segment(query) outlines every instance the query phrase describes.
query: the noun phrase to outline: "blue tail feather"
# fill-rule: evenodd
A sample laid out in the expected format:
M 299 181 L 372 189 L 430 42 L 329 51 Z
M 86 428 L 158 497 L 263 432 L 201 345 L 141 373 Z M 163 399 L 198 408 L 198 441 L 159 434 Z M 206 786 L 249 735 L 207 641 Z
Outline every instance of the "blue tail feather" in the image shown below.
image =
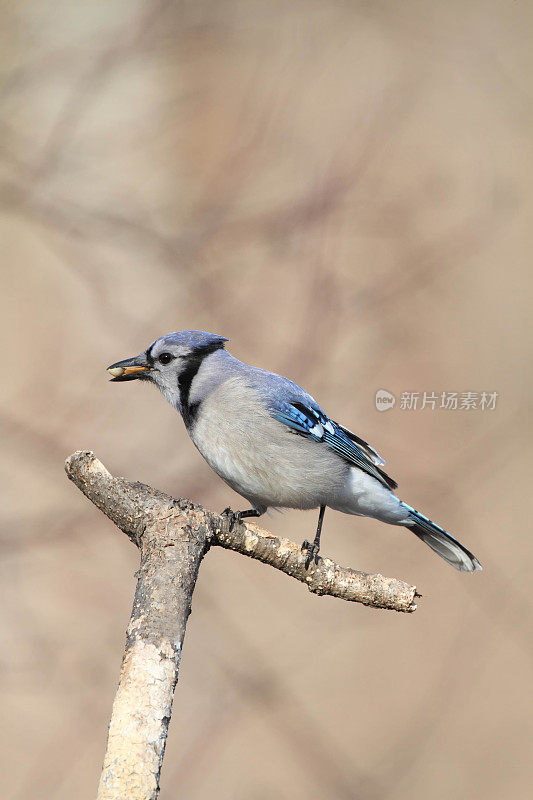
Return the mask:
M 405 526 L 424 542 L 447 562 L 458 570 L 472 572 L 483 568 L 476 557 L 456 539 L 439 526 L 434 523 L 428 518 L 405 503 L 403 504 L 408 511 L 411 522 Z

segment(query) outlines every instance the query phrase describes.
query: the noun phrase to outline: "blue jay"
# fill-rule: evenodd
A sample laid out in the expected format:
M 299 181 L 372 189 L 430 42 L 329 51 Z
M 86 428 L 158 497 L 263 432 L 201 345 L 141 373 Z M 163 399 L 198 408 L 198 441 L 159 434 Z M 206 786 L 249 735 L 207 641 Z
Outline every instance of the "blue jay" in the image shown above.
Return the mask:
M 296 384 L 280 375 L 242 363 L 225 350 L 225 337 L 202 331 L 180 331 L 156 339 L 141 355 L 111 364 L 108 370 L 116 383 L 137 379 L 155 384 L 169 403 L 182 415 L 189 436 L 206 461 L 227 484 L 246 499 L 252 508 L 235 513 L 226 508 L 231 525 L 247 517 L 260 517 L 269 507 L 307 509 L 319 508 L 318 525 L 313 543 L 303 542 L 307 570 L 313 560 L 318 563 L 321 530 L 326 506 L 344 513 L 370 517 L 395 525 L 405 526 L 456 569 L 469 572 L 482 569 L 476 557 L 447 532 L 393 494 L 398 484 L 381 469 L 385 462 L 371 446 L 348 429 L 328 417 L 312 397 Z

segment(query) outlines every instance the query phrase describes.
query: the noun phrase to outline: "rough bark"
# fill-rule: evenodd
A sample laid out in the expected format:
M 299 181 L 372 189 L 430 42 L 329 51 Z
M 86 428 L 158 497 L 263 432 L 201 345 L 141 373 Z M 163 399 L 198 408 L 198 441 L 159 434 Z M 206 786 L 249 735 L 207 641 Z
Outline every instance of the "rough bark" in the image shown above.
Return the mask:
M 396 579 L 367 574 L 339 566 L 326 557 L 306 571 L 305 556 L 295 542 L 275 536 L 251 523 L 238 523 L 230 531 L 228 517 L 207 511 L 185 499 L 177 500 L 144 484 L 113 477 L 90 451 L 77 451 L 66 460 L 65 468 L 68 476 L 94 504 L 108 516 L 140 549 L 141 562 L 120 677 L 109 729 L 108 744 L 98 795 L 99 800 L 149 800 L 158 796 L 160 773 L 187 620 L 200 563 L 210 546 L 218 545 L 259 560 L 306 584 L 311 593 L 325 594 L 379 608 L 408 612 L 415 611 L 416 588 Z

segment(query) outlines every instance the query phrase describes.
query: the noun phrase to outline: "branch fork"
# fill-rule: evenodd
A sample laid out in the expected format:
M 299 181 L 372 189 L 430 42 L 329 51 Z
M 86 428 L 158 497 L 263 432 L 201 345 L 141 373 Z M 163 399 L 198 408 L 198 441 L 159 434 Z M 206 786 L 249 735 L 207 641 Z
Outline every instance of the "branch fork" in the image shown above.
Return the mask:
M 140 549 L 141 562 L 120 677 L 109 729 L 108 744 L 97 800 L 152 800 L 158 796 L 160 774 L 185 631 L 193 593 L 201 561 L 211 546 L 221 546 L 268 564 L 304 584 L 314 594 L 327 595 L 377 608 L 408 612 L 416 610 L 417 588 L 397 579 L 365 573 L 340 566 L 327 557 L 305 569 L 306 555 L 296 543 L 268 532 L 253 523 L 238 522 L 231 527 L 228 515 L 219 515 L 185 499 L 175 499 L 144 484 L 112 476 L 91 451 L 77 451 L 66 459 L 65 468 L 68 477 Z

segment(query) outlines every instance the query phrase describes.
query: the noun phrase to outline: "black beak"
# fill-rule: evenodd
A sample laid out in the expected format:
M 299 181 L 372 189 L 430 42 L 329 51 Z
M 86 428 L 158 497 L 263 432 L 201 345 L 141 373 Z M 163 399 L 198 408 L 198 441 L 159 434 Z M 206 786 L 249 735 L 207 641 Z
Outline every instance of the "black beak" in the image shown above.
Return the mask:
M 152 370 L 149 364 L 145 353 L 138 356 L 117 362 L 109 366 L 107 370 L 112 376 L 112 382 L 120 382 L 143 378 L 148 371 Z

